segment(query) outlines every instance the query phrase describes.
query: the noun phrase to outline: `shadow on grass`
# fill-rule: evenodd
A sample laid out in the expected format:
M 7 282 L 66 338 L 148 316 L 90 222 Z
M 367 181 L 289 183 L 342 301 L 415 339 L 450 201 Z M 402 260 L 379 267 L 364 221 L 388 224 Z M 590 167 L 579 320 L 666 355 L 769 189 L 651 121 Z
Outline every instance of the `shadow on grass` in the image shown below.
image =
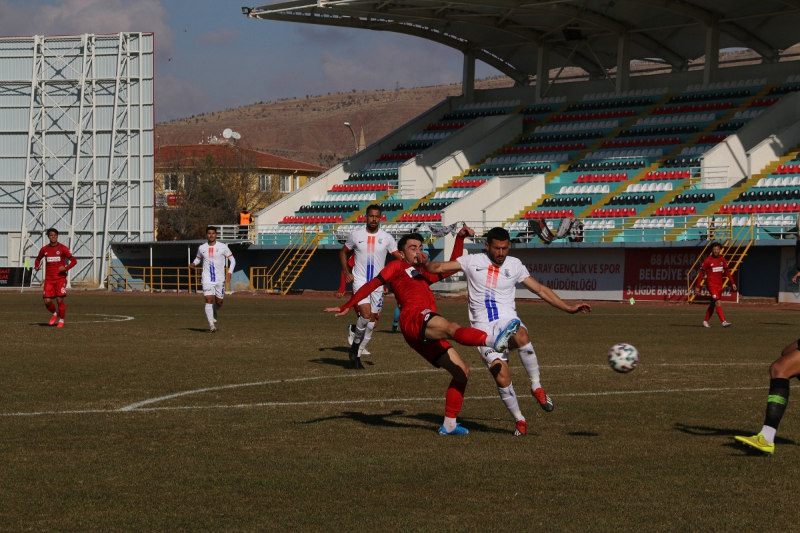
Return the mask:
M 310 363 L 323 364 L 331 366 L 337 366 L 346 369 L 351 370 L 351 364 L 349 358 L 345 359 L 340 359 L 330 358 L 323 358 L 313 359 L 309 360 Z M 370 362 L 366 364 L 371 364 Z
M 184 330 L 189 331 L 203 333 L 210 333 L 210 332 L 209 328 L 184 328 Z
M 443 414 L 423 413 L 413 413 L 409 414 L 402 410 L 394 410 L 384 413 L 367 413 L 355 411 L 345 411 L 338 415 L 304 421 L 302 424 L 314 424 L 324 422 L 340 420 L 349 420 L 369 426 L 401 428 L 413 428 L 436 431 L 441 426 L 443 419 Z M 473 420 L 461 420 L 460 424 L 471 431 L 489 433 L 511 433 L 511 430 L 498 429 Z
M 699 328 L 701 329 L 705 327 L 701 323 L 700 325 L 688 324 L 670 324 L 670 327 L 674 327 L 691 328 Z
M 675 423 L 675 429 L 689 435 L 714 437 L 727 436 L 732 438 L 736 436 L 749 436 L 754 434 L 752 430 L 747 430 L 724 428 L 719 428 L 707 426 L 693 426 L 680 423 Z M 780 437 L 776 437 L 775 442 L 776 445 L 797 445 L 796 441 Z M 725 445 L 736 449 L 745 450 L 748 448 L 743 445 L 738 445 L 735 441 Z M 752 450 L 756 452 L 755 455 L 763 455 L 756 450 Z
M 341 346 L 337 346 L 333 347 L 324 347 L 318 348 L 318 351 L 322 352 L 327 351 L 333 351 L 345 353 L 349 353 L 350 348 L 349 347 Z
M 796 327 L 796 324 L 785 323 L 777 322 L 762 322 L 759 324 L 764 325 L 770 325 L 789 326 Z
M 349 358 L 345 359 L 322 358 L 308 360 L 311 363 L 324 364 L 332 366 L 337 366 L 342 367 L 347 369 L 351 369 L 351 364 Z M 375 365 L 375 363 L 362 359 L 362 364 L 366 367 L 370 367 Z
M 569 432 L 566 434 L 570 436 L 583 437 L 598 437 L 600 433 L 585 431 L 571 431 L 573 432 Z
M 42 322 L 43 323 L 29 323 L 30 326 L 51 327 L 57 327 L 55 326 L 51 326 L 49 325 L 51 324 Z

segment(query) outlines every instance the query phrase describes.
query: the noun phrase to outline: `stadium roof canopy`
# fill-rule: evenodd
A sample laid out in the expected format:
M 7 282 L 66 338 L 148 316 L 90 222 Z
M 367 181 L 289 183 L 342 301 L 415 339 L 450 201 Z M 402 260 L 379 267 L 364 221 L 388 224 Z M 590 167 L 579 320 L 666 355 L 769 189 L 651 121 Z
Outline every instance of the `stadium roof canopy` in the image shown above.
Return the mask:
M 800 0 L 586 0 L 317 0 L 299 0 L 243 9 L 244 14 L 256 18 L 395 32 L 425 38 L 457 49 L 492 66 L 524 85 L 533 76 L 554 67 L 577 66 L 596 78 L 605 77 L 609 69 L 628 64 L 633 59 L 660 61 L 678 71 L 687 69 L 690 61 L 705 55 L 707 51 L 739 47 L 752 49 L 767 62 L 777 62 L 781 51 L 800 41 L 797 30 L 800 25 Z

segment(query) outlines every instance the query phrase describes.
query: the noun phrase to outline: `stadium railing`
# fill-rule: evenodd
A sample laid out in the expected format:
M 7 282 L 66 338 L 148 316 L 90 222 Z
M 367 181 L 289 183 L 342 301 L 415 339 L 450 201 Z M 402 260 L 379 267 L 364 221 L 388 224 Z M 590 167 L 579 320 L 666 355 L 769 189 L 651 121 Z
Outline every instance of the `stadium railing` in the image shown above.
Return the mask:
M 187 266 L 177 267 L 109 265 L 108 276 L 108 291 L 172 292 L 202 292 L 201 275 L 202 269 L 193 269 Z M 226 286 L 226 291 L 230 292 L 229 282 Z
M 255 243 L 256 229 L 255 223 L 248 226 L 232 225 L 217 225 L 217 239 L 226 243 Z

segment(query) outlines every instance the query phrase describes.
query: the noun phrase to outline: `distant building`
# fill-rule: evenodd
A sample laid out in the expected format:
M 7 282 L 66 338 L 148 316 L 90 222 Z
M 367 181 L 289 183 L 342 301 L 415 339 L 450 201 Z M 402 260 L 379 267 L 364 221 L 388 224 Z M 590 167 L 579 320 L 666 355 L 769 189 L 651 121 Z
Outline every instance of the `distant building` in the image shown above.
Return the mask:
M 251 149 L 225 143 L 221 144 L 171 145 L 157 147 L 155 151 L 155 181 L 156 207 L 175 206 L 180 203 L 184 180 L 190 177 L 194 169 L 206 164 L 210 157 L 214 165 L 229 171 L 250 173 L 257 177 L 252 184 L 261 192 L 277 192 L 277 197 L 281 197 L 298 189 L 327 170 L 325 168 Z M 253 211 L 265 207 L 266 205 L 247 206 Z

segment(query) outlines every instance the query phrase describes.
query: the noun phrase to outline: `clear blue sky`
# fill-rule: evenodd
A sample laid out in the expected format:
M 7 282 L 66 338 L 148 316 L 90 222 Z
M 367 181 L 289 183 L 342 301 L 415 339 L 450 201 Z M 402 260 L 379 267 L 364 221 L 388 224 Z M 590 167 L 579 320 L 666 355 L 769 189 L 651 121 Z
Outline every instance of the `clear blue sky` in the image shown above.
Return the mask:
M 158 122 L 279 98 L 322 94 L 339 91 L 389 89 L 460 82 L 463 57 L 459 52 L 425 40 L 389 33 L 250 19 L 241 14 L 241 6 L 271 3 L 240 0 L 0 0 L 0 32 L 1 36 L 97 34 L 125 31 L 151 31 L 155 33 L 156 51 L 156 117 Z M 497 75 L 496 71 L 479 62 L 477 73 L 479 77 Z

